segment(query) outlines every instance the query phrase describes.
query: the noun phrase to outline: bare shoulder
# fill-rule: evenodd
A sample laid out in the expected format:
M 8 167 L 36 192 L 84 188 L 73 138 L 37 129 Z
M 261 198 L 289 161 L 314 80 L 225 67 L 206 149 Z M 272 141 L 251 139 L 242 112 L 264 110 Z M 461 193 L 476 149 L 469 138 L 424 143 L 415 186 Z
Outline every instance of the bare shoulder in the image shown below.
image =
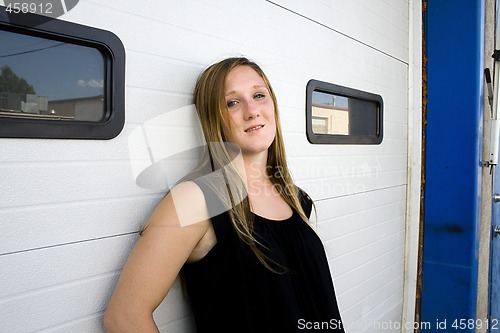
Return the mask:
M 207 207 L 203 193 L 199 187 L 194 182 L 186 181 L 174 186 L 166 196 L 161 201 L 152 213 L 148 222 L 147 227 L 162 226 L 177 227 L 191 229 L 195 228 L 207 230 L 209 222 L 209 216 Z

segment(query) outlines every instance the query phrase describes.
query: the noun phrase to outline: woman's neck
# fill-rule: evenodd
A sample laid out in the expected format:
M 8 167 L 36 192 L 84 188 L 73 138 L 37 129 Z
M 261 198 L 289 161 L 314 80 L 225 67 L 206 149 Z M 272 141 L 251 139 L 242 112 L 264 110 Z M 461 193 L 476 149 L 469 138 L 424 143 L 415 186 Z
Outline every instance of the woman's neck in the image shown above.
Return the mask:
M 268 169 L 267 162 L 267 153 L 265 154 L 261 154 L 249 156 L 243 156 L 243 160 L 244 164 L 247 182 L 264 181 L 268 180 L 267 167 Z
M 247 191 L 251 211 L 256 214 L 272 220 L 283 220 L 289 218 L 292 214 L 292 210 L 290 206 L 283 197 L 283 189 L 279 186 L 275 185 L 269 175 L 271 170 L 268 170 L 267 159 L 267 155 L 261 156 L 252 159 L 243 157 L 245 167 Z

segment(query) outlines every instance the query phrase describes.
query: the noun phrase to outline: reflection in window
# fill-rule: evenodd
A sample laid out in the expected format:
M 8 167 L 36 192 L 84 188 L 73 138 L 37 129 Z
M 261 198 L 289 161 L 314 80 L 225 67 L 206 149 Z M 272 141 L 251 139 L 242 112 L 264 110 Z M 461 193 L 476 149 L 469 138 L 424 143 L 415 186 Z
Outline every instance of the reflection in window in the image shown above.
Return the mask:
M 382 129 L 383 101 L 381 96 L 349 88 L 315 80 L 310 80 L 307 86 L 306 110 L 307 129 L 306 127 L 308 140 L 312 143 L 362 144 L 379 144 L 382 140 Z
M 349 135 L 349 116 L 348 105 L 349 99 L 345 97 L 336 95 L 313 91 L 312 98 L 312 128 L 314 133 L 319 134 L 326 134 Z
M 2 45 L 0 52 L 0 117 L 93 122 L 102 122 L 105 117 L 105 59 L 99 50 L 90 47 L 0 30 L 0 38 Z

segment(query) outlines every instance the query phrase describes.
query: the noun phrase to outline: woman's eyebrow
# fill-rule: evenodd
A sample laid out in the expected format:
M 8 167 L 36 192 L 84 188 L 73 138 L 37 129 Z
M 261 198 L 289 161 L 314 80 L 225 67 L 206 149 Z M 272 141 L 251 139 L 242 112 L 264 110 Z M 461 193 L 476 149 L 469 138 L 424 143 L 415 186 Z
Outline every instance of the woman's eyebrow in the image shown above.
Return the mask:
M 253 88 L 263 88 L 267 89 L 267 86 L 266 85 L 262 85 L 258 84 L 259 85 L 254 85 Z
M 255 89 L 263 88 L 267 89 L 267 86 L 266 85 L 262 85 L 258 84 L 251 87 Z M 228 92 L 224 95 L 227 96 L 237 93 L 238 92 L 234 90 L 229 92 Z

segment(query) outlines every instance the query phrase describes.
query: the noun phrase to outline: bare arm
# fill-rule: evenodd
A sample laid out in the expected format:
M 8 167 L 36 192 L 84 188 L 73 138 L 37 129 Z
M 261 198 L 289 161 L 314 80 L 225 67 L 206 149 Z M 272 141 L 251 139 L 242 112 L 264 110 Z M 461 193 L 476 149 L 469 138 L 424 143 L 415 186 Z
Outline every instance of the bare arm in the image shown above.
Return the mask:
M 181 268 L 193 252 L 196 246 L 207 232 L 209 225 L 208 213 L 202 192 L 194 183 L 188 182 L 177 185 L 158 205 L 148 221 L 147 228 L 137 242 L 126 263 L 111 298 L 104 316 L 104 324 L 107 332 L 159 332 L 157 327 L 153 320 L 153 312 L 165 297 L 175 280 Z

